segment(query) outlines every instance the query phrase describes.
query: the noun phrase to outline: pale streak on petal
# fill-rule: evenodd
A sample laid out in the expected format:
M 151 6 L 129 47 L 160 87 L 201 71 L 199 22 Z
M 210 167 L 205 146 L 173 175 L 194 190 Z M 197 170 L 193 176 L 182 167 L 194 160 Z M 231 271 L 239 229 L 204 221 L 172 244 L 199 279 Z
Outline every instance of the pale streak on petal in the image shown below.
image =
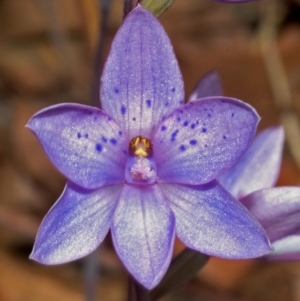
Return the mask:
M 161 120 L 182 103 L 184 98 L 183 81 L 173 49 L 169 39 L 164 30 L 152 13 L 144 9 L 139 6 L 128 15 L 116 35 L 112 44 L 110 53 L 106 63 L 101 81 L 100 93 L 102 108 L 116 119 L 120 125 L 129 135 L 132 138 L 139 135 L 149 138 L 155 127 Z
M 270 247 L 267 236 L 261 226 L 243 206 L 215 181 L 208 184 L 199 186 L 191 185 L 159 184 L 162 191 L 176 217 L 176 231 L 177 235 L 186 246 L 206 254 L 219 257 L 237 259 L 258 257 L 263 255 L 270 251 Z
M 112 229 L 112 236 L 116 251 L 124 264 L 132 275 L 142 284 L 150 290 L 158 284 L 168 268 L 171 259 L 175 234 L 174 228 L 175 224 L 174 216 L 164 199 L 157 185 L 149 186 L 125 186 L 122 192 L 118 206 L 115 213 Z
M 53 206 L 45 217 L 38 231 L 33 251 L 30 258 L 45 264 L 59 264 L 78 259 L 87 255 L 97 248 L 107 234 L 112 222 L 112 218 L 122 189 L 122 185 L 104 186 L 97 190 L 86 190 L 72 183 L 68 183 L 62 195 L 59 199 Z

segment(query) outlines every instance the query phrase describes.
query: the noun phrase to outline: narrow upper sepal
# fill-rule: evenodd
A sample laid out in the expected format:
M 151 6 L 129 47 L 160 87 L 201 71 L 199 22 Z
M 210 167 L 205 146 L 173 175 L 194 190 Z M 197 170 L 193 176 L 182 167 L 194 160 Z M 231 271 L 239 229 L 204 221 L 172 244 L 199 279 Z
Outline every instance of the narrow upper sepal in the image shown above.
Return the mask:
M 197 100 L 201 98 L 217 96 L 222 96 L 223 94 L 223 90 L 221 82 L 221 79 L 218 72 L 217 71 L 213 71 L 208 73 L 199 81 L 199 82 L 196 86 L 190 97 L 188 101 L 192 101 Z
M 83 187 L 93 189 L 104 185 L 116 183 L 124 181 L 124 169 L 126 158 L 126 153 L 128 146 L 126 142 L 126 133 L 122 131 L 114 120 L 100 110 L 92 107 L 76 104 L 61 104 L 44 109 L 33 116 L 30 120 L 27 126 L 36 134 L 48 156 L 56 167 L 69 179 L 74 182 Z
M 173 213 L 167 205 L 157 185 L 151 186 L 125 186 L 122 192 L 118 206 L 115 213 L 112 229 L 112 235 L 115 248 L 122 261 L 132 275 L 143 285 L 150 290 L 157 285 L 163 277 L 169 266 L 172 255 L 175 232 L 175 221 Z
M 280 171 L 284 141 L 284 129 L 280 126 L 278 127 L 273 127 L 265 130 L 258 135 L 257 136 L 245 154 L 241 158 L 235 166 L 219 178 L 220 183 L 235 197 L 240 198 L 255 191 L 265 188 L 268 188 L 274 186 L 277 180 Z
M 254 136 L 259 118 L 255 110 L 250 106 L 240 101 L 234 99 L 223 97 L 211 97 L 189 103 L 173 111 L 159 126 L 152 139 L 155 159 L 157 164 L 157 174 L 160 182 L 194 184 L 192 185 L 206 183 L 218 177 L 234 165 L 249 146 Z
M 38 231 L 34 247 L 30 258 L 45 264 L 59 264 L 71 261 L 87 255 L 96 249 L 105 237 L 111 225 L 113 216 L 122 187 L 122 185 L 105 186 L 98 190 L 94 191 L 84 189 L 72 183 L 68 183 L 61 197 L 54 205 L 45 217 Z
M 139 5 L 127 16 L 115 37 L 102 75 L 100 92 L 102 107 L 105 111 L 116 119 L 122 128 L 128 133 L 131 138 L 140 135 L 148 138 L 156 125 L 175 108 L 183 103 L 184 95 L 182 78 L 172 46 L 163 28 L 159 23 L 154 15 Z
M 206 254 L 214 256 L 234 259 L 260 257 L 271 250 L 268 239 L 264 231 L 260 225 L 245 208 L 215 181 L 205 185 L 193 186 L 169 184 L 159 184 L 160 188 L 164 195 L 165 199 L 169 201 L 171 208 L 176 217 L 176 231 L 177 235 L 186 246 Z

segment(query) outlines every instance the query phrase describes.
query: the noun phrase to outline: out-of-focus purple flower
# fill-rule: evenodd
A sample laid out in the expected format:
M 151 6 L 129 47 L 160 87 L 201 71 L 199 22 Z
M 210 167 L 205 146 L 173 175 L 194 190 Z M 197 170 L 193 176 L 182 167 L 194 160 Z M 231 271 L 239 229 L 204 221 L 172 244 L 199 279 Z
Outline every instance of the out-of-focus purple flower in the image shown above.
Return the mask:
M 240 200 L 258 220 L 266 231 L 272 243 L 274 250 L 266 256 L 268 259 L 281 260 L 300 260 L 300 187 L 276 187 L 253 192 Z
M 267 254 L 267 259 L 282 260 L 300 260 L 300 187 L 282 187 L 272 188 L 277 181 L 281 165 L 282 154 L 284 142 L 284 132 L 282 127 L 272 127 L 261 132 L 254 140 L 252 144 L 235 166 L 225 173 L 219 179 L 220 183 L 250 211 L 255 216 L 265 229 L 274 249 L 271 253 Z M 205 97 L 222 94 L 221 80 L 217 72 L 210 72 L 199 83 L 189 99 L 192 100 L 201 95 Z
M 265 130 L 256 136 L 251 146 L 235 166 L 225 173 L 219 178 L 219 181 L 222 185 L 227 190 L 235 197 L 239 199 L 255 191 L 265 188 L 269 188 L 274 186 L 278 178 L 281 165 L 284 140 L 284 129 L 279 125 L 278 127 L 272 127 Z
M 272 244 L 274 250 L 266 255 L 267 258 L 279 260 L 300 260 L 300 187 L 282 187 L 272 188 L 275 184 L 278 178 L 281 162 L 282 152 L 284 140 L 284 132 L 282 127 L 274 127 L 261 132 L 255 139 L 253 143 L 237 164 L 220 178 L 220 183 L 237 198 L 240 199 L 241 203 L 248 209 L 261 224 L 265 230 Z
M 266 129 L 256 136 L 252 144 L 235 165 L 222 175 L 218 179 L 221 185 L 236 198 L 239 199 L 255 191 L 265 188 L 269 188 L 274 186 L 278 178 L 281 165 L 284 140 L 284 129 L 280 126 L 279 126 Z M 219 96 L 223 94 L 223 91 L 220 77 L 217 71 L 212 71 L 214 72 L 207 73 L 199 82 L 190 96 L 189 101 L 193 101 L 198 98 L 215 96 Z
M 46 264 L 58 264 L 81 258 L 96 249 L 110 229 L 116 251 L 131 274 L 148 289 L 156 286 L 165 273 L 170 263 L 175 234 L 189 247 L 211 255 L 230 258 L 248 258 L 261 256 L 270 250 L 268 239 L 260 225 L 245 208 L 214 180 L 231 167 L 240 157 L 251 142 L 259 119 L 255 111 L 248 105 L 234 99 L 223 97 L 214 97 L 198 100 L 183 106 L 183 82 L 171 44 L 163 29 L 152 14 L 139 6 L 129 14 L 115 37 L 102 77 L 100 93 L 103 111 L 96 108 L 75 104 L 62 104 L 42 110 L 31 118 L 27 126 L 36 134 L 50 159 L 69 180 L 62 195 L 45 217 L 38 232 L 31 258 Z

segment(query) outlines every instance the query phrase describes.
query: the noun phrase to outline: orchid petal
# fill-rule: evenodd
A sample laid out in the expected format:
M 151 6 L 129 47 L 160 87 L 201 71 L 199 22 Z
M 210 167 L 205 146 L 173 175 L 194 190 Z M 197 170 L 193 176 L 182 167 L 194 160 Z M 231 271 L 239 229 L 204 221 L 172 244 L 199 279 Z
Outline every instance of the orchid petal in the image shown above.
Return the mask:
M 205 185 L 193 186 L 173 184 L 159 184 L 164 195 L 165 199 L 169 201 L 171 208 L 176 217 L 176 230 L 178 236 L 186 246 L 206 254 L 220 257 L 236 259 L 257 257 L 261 256 L 270 251 L 268 239 L 264 231 L 257 221 L 253 218 L 247 210 L 215 181 Z
M 105 186 L 96 191 L 86 190 L 72 183 L 68 183 L 61 197 L 54 205 L 45 217 L 39 229 L 32 254 L 30 258 L 45 264 L 59 264 L 78 259 L 94 251 L 99 245 L 107 234 L 112 222 L 112 219 L 122 187 L 122 185 L 117 185 Z
M 153 143 L 154 155 L 156 160 L 158 177 L 161 182 L 181 183 L 197 185 L 209 182 L 219 176 L 235 164 L 250 144 L 253 138 L 259 118 L 255 110 L 242 102 L 234 99 L 223 97 L 206 98 L 186 104 L 176 110 L 160 124 L 154 136 Z
M 155 124 L 157 124 L 183 101 L 184 97 L 182 77 L 171 45 L 169 39 L 161 26 L 153 15 L 148 11 L 138 6 L 127 17 L 115 37 L 104 70 L 101 82 L 101 91 L 100 89 L 102 107 L 107 113 L 115 117 L 121 127 L 132 137 L 140 135 L 149 138 Z
M 300 221 L 299 217 L 300 211 L 300 187 L 278 187 L 274 188 L 264 189 L 253 193 L 241 199 L 242 204 L 248 209 L 261 224 L 265 230 L 271 242 L 275 241 L 290 235 L 299 234 L 300 226 Z
M 199 82 L 192 93 L 188 101 L 193 101 L 197 100 L 201 98 L 217 96 L 221 96 L 223 95 L 223 91 L 221 81 L 221 79 L 218 72 L 217 71 L 214 71 L 207 73 Z
M 296 260 L 300 260 L 300 234 L 298 230 L 298 235 L 294 235 L 288 236 L 276 241 L 272 244 L 274 251 L 268 254 L 268 259 L 275 260 L 282 260 L 287 261 Z
M 57 168 L 69 179 L 79 185 L 86 188 L 96 188 L 108 184 L 118 183 L 124 181 L 124 169 L 126 157 L 127 146 L 124 135 L 114 120 L 100 110 L 95 108 L 77 104 L 61 104 L 44 109 L 33 116 L 30 120 L 27 126 L 36 134 L 48 156 Z
M 234 167 L 224 174 L 219 179 L 220 183 L 235 197 L 239 198 L 258 190 L 274 186 L 279 176 L 284 140 L 284 131 L 281 126 L 270 128 L 260 133 L 255 139 L 250 147 L 247 151 Z
M 175 223 L 173 214 L 165 202 L 159 188 L 156 185 L 152 186 L 125 186 L 122 192 L 119 203 L 114 216 L 112 231 L 113 239 L 116 251 L 124 264 L 132 275 L 149 290 L 158 284 L 168 268 L 172 254 L 174 239 L 174 225 Z

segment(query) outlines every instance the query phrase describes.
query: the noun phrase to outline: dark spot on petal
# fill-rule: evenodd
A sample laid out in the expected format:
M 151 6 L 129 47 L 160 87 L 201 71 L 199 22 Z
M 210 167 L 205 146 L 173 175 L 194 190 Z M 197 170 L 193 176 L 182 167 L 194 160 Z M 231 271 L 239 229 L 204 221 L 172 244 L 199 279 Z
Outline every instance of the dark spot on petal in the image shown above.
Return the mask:
M 161 128 L 161 131 L 165 131 L 167 129 L 166 126 L 163 125 Z
M 174 86 L 171 90 L 173 93 L 177 90 L 175 88 Z
M 187 148 L 183 145 L 182 145 L 179 147 L 180 151 L 185 151 L 186 149 Z
M 95 116 L 94 118 L 95 122 L 97 120 L 97 116 Z
M 186 126 L 184 127 L 188 126 L 189 122 L 187 121 L 186 120 L 183 124 L 183 126 Z
M 211 116 L 211 114 L 206 115 L 210 118 Z
M 177 120 L 178 122 L 182 120 L 181 119 L 180 117 L 177 117 Z
M 179 110 L 180 113 L 184 113 L 183 112 L 182 108 L 181 110 Z
M 114 88 L 114 91 L 117 95 L 119 93 L 119 89 L 118 88 Z
M 122 136 L 122 131 L 119 131 L 118 134 L 120 136 Z
M 196 145 L 197 143 L 197 141 L 195 140 L 190 140 L 189 144 L 190 142 L 190 145 Z
M 107 143 L 105 142 L 107 142 L 107 138 L 103 136 L 101 137 L 103 138 L 101 138 L 103 142 Z
M 88 138 L 89 136 L 87 132 L 85 135 L 85 138 Z
M 191 129 L 194 129 L 196 125 L 194 122 L 191 126 Z
M 204 133 L 208 131 L 207 130 L 206 128 L 202 128 L 202 132 Z
M 146 101 L 147 107 L 150 108 L 151 106 L 151 100 L 149 99 L 147 100 Z
M 97 143 L 95 147 L 98 152 L 101 152 L 102 150 L 102 145 L 98 143 Z
M 171 136 L 171 141 L 174 141 L 179 131 L 178 129 L 174 131 Z
M 231 117 L 234 117 L 235 115 L 235 113 L 233 113 L 232 112 Z
M 131 119 L 134 121 L 136 121 L 136 118 L 134 117 Z
M 124 115 L 125 115 L 126 111 L 126 106 L 122 105 L 121 108 L 121 114 Z
M 115 138 L 111 138 L 110 140 L 111 144 L 116 145 L 117 144 L 117 140 Z
M 226 140 L 228 138 L 224 135 L 223 134 L 223 139 Z
M 107 117 L 107 120 L 110 121 L 113 119 L 111 117 Z
M 204 111 L 207 111 L 207 108 L 204 108 Z
M 180 103 L 178 104 L 183 104 L 185 102 L 182 100 L 178 102 Z
M 169 106 L 169 102 L 165 102 L 165 106 L 168 107 Z
M 126 150 L 125 150 L 123 150 L 123 154 L 125 154 L 126 156 L 127 152 Z
M 205 147 L 208 147 L 208 144 L 205 144 Z
M 81 137 L 81 133 L 79 131 L 77 134 L 77 138 L 80 139 Z

